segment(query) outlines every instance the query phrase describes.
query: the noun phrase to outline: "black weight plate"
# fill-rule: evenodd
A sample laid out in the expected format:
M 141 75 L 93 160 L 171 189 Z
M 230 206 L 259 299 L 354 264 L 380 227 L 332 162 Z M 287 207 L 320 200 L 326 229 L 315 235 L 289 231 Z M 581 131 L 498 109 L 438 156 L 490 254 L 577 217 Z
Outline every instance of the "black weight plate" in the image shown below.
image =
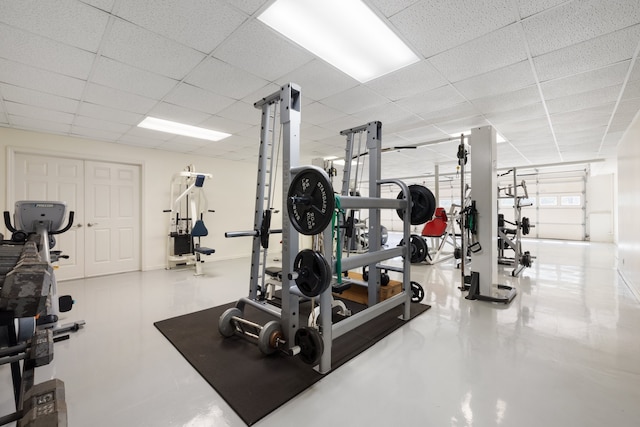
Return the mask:
M 421 185 L 414 184 L 409 186 L 412 201 L 410 221 L 412 225 L 417 225 L 425 223 L 431 219 L 435 211 L 436 205 L 435 197 L 429 189 Z M 397 213 L 400 219 L 403 219 L 403 210 L 398 208 Z M 401 199 L 404 198 L 403 190 L 398 194 L 397 199 Z
M 418 303 L 422 301 L 424 297 L 424 291 L 421 285 L 414 281 L 410 282 L 412 294 L 411 301 L 415 303 Z
M 298 253 L 294 261 L 293 269 L 299 276 L 294 280 L 300 291 L 307 297 L 313 297 L 317 296 L 327 289 L 331 280 L 331 269 L 322 254 L 309 249 L 305 249 Z
M 305 235 L 313 235 L 322 232 L 330 223 L 334 213 L 335 203 L 334 195 L 331 183 L 325 172 L 318 168 L 309 167 L 297 173 L 293 179 L 289 188 L 287 199 L 287 209 L 291 223 L 297 231 Z
M 302 327 L 296 331 L 295 338 L 295 345 L 300 347 L 300 351 L 299 355 L 302 361 L 313 366 L 318 364 L 324 351 L 324 346 L 322 338 L 316 329 L 308 327 Z

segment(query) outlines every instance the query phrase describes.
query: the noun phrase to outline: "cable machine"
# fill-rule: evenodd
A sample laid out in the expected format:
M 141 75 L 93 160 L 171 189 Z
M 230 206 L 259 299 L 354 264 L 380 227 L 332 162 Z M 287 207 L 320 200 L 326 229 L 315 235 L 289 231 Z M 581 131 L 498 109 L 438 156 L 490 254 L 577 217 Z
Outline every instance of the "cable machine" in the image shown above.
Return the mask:
M 170 213 L 169 224 L 169 230 L 167 242 L 167 259 L 166 268 L 171 269 L 181 265 L 195 265 L 195 275 L 202 275 L 202 265 L 205 256 L 213 254 L 215 250 L 201 245 L 201 238 L 209 234 L 204 222 L 204 212 L 216 212 L 207 208 L 207 200 L 203 189 L 206 179 L 212 178 L 212 174 L 196 172 L 193 165 L 188 165 L 184 170 L 173 175 L 170 186 L 170 195 L 171 207 L 163 212 Z
M 515 278 L 522 272 L 524 268 L 531 267 L 534 258 L 529 251 L 522 252 L 522 236 L 529 235 L 530 229 L 535 226 L 530 224 L 529 218 L 522 216 L 521 208 L 533 205 L 529 202 L 524 202 L 529 198 L 525 180 L 517 183 L 517 175 L 516 168 L 512 168 L 501 176 L 513 173 L 513 183 L 505 187 L 498 187 L 498 199 L 513 199 L 514 222 L 505 219 L 503 214 L 498 214 L 498 264 L 514 267 L 511 274 Z M 504 250 L 513 250 L 513 257 L 507 257 Z

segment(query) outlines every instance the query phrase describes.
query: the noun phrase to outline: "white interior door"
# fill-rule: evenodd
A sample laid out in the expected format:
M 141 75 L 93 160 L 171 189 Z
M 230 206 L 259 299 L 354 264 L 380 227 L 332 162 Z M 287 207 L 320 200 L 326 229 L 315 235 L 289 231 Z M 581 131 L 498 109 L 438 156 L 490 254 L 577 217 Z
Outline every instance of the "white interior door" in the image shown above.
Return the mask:
M 86 277 L 108 274 L 140 270 L 140 211 L 139 166 L 103 162 L 85 161 L 85 214 L 86 226 L 85 230 L 86 242 L 85 273 Z
M 61 260 L 56 275 L 57 280 L 63 280 L 140 270 L 141 265 L 140 242 L 140 167 L 135 165 L 89 161 L 16 152 L 14 170 L 14 200 L 53 200 L 66 202 L 68 210 L 75 212 L 74 226 L 64 234 L 56 235 L 56 247 L 70 258 Z M 13 212 L 13 205 L 8 208 Z
M 16 153 L 14 168 L 14 201 L 25 200 L 38 200 L 61 201 L 66 202 L 67 210 L 75 212 L 74 226 L 67 232 L 55 236 L 57 242 L 54 250 L 60 250 L 70 258 L 61 259 L 59 263 L 60 268 L 56 272 L 56 279 L 65 280 L 84 277 L 84 266 L 85 240 L 83 224 L 84 220 L 84 162 L 79 160 L 20 153 Z M 13 214 L 14 206 L 6 207 Z

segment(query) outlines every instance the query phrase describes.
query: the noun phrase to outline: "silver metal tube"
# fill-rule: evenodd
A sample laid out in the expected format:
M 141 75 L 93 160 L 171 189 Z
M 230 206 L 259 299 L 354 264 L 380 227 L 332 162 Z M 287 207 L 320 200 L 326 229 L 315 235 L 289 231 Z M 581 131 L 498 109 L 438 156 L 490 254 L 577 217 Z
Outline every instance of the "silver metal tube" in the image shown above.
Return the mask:
M 340 199 L 341 207 L 348 209 L 354 208 L 356 209 L 360 208 L 383 209 L 402 209 L 406 208 L 406 201 L 401 199 L 388 199 L 368 197 L 362 197 L 342 196 Z
M 342 258 L 342 270 L 345 271 L 361 267 L 366 265 L 373 264 L 398 256 L 402 256 L 406 245 L 399 247 L 391 248 L 369 253 L 352 255 L 348 258 Z
M 341 336 L 357 327 L 362 325 L 371 320 L 395 307 L 405 303 L 407 296 L 407 292 L 403 292 L 396 295 L 347 318 L 333 325 L 332 330 L 333 340 Z

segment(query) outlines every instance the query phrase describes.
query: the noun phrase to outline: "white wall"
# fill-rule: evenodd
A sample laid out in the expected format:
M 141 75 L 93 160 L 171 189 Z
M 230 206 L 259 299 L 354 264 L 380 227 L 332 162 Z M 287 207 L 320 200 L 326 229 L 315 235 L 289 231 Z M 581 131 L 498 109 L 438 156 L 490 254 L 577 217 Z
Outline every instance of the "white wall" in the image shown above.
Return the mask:
M 0 210 L 13 210 L 13 206 L 8 206 L 7 193 L 8 153 L 10 149 L 32 151 L 37 150 L 44 154 L 55 154 L 69 157 L 128 163 L 138 163 L 143 165 L 141 178 L 142 210 L 142 270 L 165 268 L 166 237 L 168 229 L 168 214 L 161 211 L 170 207 L 169 194 L 170 179 L 173 174 L 182 170 L 189 164 L 194 164 L 196 171 L 212 173 L 214 177 L 204 185 L 209 207 L 217 212 L 204 217 L 210 235 L 202 240 L 202 245 L 216 249 L 211 259 L 229 259 L 249 255 L 251 251 L 251 238 L 224 239 L 224 231 L 252 229 L 255 204 L 256 165 L 210 158 L 196 155 L 184 154 L 51 134 L 24 131 L 0 127 L 0 164 L 5 166 L 0 187 Z M 3 223 L 0 232 L 8 235 Z M 280 241 L 274 237 L 274 247 Z M 256 152 L 260 142 L 256 139 Z
M 587 224 L 589 236 L 589 240 L 593 242 L 603 242 L 614 243 L 614 223 L 615 219 L 614 212 L 614 174 L 604 174 L 602 175 L 590 175 L 587 179 Z
M 640 119 L 637 115 L 635 120 L 623 137 L 618 147 L 618 265 L 619 271 L 636 292 L 640 296 L 640 156 Z

